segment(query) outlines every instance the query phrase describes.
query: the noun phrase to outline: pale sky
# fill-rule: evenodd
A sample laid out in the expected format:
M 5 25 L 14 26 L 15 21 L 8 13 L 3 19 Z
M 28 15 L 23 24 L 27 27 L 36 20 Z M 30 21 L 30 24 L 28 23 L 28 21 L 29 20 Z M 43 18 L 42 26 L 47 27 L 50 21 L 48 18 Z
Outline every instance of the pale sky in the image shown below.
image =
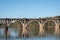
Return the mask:
M 34 18 L 45 17 L 56 16 L 60 15 L 60 0 L 0 0 L 0 18 L 7 18 L 5 17 L 10 18 Z

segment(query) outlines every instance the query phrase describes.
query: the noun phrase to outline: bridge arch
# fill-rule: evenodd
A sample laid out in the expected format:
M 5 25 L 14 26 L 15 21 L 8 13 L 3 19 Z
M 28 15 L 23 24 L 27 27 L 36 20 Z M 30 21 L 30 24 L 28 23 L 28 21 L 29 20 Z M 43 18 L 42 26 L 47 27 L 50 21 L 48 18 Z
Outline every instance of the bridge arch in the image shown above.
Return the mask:
M 40 22 L 36 20 L 32 20 L 28 22 L 26 26 L 27 31 L 29 36 L 38 36 L 39 35 L 40 27 Z
M 54 20 L 46 20 L 48 21 L 44 22 L 43 27 L 44 32 L 47 34 L 55 34 L 55 32 L 57 24 Z
M 13 34 L 13 32 L 10 31 L 12 29 L 12 31 L 14 31 L 14 33 L 15 35 L 13 35 L 15 37 L 15 35 L 18 37 L 21 37 L 22 36 L 23 24 L 21 21 L 15 21 L 10 23 L 8 27 L 8 29 L 11 28 L 8 32 L 9 32 L 10 35 L 12 33 Z M 9 31 L 10 31 L 10 32 Z M 11 32 L 11 33 L 10 32 Z

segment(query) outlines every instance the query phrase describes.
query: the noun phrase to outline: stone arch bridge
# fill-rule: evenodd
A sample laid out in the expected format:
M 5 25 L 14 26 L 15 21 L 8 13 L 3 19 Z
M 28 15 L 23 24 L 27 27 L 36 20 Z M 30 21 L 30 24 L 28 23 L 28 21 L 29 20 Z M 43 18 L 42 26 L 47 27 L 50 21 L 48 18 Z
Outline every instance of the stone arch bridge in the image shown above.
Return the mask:
M 19 34 L 17 35 L 22 36 L 34 36 L 39 35 L 40 36 L 50 34 L 59 35 L 60 33 L 60 18 L 0 18 L 0 28 L 4 28 L 5 30 L 4 29 L 6 38 L 7 36 L 9 31 L 7 30 L 10 28 L 15 28 L 19 30 Z M 16 25 L 16 23 L 17 23 L 17 24 Z M 7 31 L 8 31 L 8 32 L 7 33 Z

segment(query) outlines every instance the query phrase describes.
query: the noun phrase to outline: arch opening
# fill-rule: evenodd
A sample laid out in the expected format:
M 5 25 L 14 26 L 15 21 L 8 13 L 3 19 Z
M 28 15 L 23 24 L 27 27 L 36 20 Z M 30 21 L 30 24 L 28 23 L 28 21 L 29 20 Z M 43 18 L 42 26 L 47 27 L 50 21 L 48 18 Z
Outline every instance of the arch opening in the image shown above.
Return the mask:
M 21 22 L 17 21 L 13 23 L 10 23 L 9 28 L 8 26 L 9 37 L 21 37 L 22 35 L 22 28 L 23 26 Z
M 56 33 L 55 32 L 55 22 L 51 21 L 48 21 L 44 24 L 43 28 L 45 33 L 49 35 L 52 34 Z
M 38 36 L 39 32 L 39 22 L 35 21 L 31 21 L 27 26 L 28 35 L 31 37 Z
M 5 36 L 4 32 L 5 30 L 5 24 L 2 23 L 4 22 L 0 22 L 0 38 L 4 38 Z

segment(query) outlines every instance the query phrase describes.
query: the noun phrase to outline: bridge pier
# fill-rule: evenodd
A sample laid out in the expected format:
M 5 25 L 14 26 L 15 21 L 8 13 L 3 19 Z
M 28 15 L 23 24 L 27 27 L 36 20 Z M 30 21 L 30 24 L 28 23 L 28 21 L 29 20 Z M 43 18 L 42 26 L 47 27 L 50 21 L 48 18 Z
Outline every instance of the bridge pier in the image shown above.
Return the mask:
M 40 28 L 39 33 L 40 36 L 44 36 L 45 35 L 43 27 L 43 24 L 40 24 Z
M 27 37 L 28 35 L 26 27 L 26 25 L 23 25 L 23 29 L 22 34 L 23 37 Z
M 60 31 L 58 23 L 55 28 L 55 36 L 60 36 Z

